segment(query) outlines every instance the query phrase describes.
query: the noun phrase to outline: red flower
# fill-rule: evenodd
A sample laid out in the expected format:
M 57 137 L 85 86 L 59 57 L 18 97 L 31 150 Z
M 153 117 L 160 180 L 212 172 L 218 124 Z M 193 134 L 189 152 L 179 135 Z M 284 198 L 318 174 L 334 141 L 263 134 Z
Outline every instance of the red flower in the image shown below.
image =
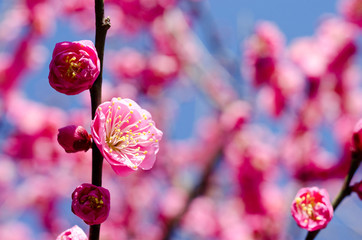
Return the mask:
M 108 217 L 110 209 L 110 194 L 108 190 L 102 187 L 99 187 L 88 183 L 84 183 L 76 188 L 72 194 L 72 205 L 71 209 L 74 214 L 83 219 L 85 223 L 89 225 L 93 225 L 100 224 L 105 221 Z

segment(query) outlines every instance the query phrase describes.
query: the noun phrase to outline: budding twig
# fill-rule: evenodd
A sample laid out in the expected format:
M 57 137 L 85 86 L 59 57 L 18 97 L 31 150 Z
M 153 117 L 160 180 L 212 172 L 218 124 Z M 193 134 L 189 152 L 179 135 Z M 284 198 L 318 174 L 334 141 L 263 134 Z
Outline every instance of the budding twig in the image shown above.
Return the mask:
M 102 90 L 102 83 L 103 63 L 104 49 L 106 36 L 107 32 L 110 27 L 110 18 L 104 18 L 104 0 L 95 0 L 95 23 L 96 27 L 95 40 L 95 45 L 100 63 L 100 71 L 99 75 L 90 90 L 91 102 L 92 115 L 92 119 L 94 118 L 97 107 L 101 104 Z M 92 184 L 98 186 L 102 186 L 102 171 L 103 157 L 95 143 L 93 141 L 92 148 Z M 89 240 L 99 240 L 100 228 L 100 224 L 96 225 L 91 225 L 89 232 Z

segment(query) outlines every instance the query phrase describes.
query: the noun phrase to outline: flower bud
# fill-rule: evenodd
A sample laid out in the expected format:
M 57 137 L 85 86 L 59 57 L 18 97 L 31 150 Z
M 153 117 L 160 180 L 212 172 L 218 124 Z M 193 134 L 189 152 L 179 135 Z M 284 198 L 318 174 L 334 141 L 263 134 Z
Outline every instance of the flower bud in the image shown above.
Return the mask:
M 64 149 L 67 153 L 74 153 L 80 151 L 87 151 L 91 146 L 91 138 L 86 129 L 81 126 L 70 125 L 62 128 L 58 129 L 58 136 L 57 138 L 58 142 Z
M 50 85 L 59 92 L 69 95 L 74 95 L 91 88 L 94 82 L 98 76 L 100 71 L 100 61 L 98 57 L 97 52 L 92 42 L 88 40 L 81 40 L 83 41 L 67 42 L 61 42 L 56 44 L 49 67 L 50 72 L 48 77 Z
M 93 225 L 100 224 L 105 221 L 108 217 L 110 209 L 110 194 L 108 190 L 102 187 L 99 187 L 91 184 L 85 183 L 76 188 L 72 194 L 72 205 L 71 209 L 73 213 L 82 219 L 85 223 L 89 225 Z
M 57 240 L 88 240 L 88 238 L 86 234 L 85 234 L 81 228 L 76 225 L 71 228 L 65 231 L 59 235 L 56 239 Z

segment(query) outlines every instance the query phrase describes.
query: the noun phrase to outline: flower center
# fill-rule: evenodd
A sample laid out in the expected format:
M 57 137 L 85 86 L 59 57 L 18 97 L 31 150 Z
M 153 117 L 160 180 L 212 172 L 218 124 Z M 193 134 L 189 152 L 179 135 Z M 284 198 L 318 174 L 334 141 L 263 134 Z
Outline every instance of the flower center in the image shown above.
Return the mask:
M 295 199 L 297 207 L 298 207 L 298 211 L 302 212 L 305 217 L 312 220 L 321 220 L 321 217 L 316 215 L 315 212 L 315 207 L 321 204 L 322 203 L 316 202 L 315 201 L 315 197 L 310 196 L 309 192 L 307 195 L 300 198 L 301 197 L 298 197 Z M 308 220 L 306 219 L 303 221 L 307 222 Z
M 68 67 L 67 71 L 66 73 L 68 77 L 74 78 L 78 73 L 82 71 L 81 65 L 83 64 L 80 62 L 74 62 L 76 61 L 76 57 L 73 56 L 71 59 L 70 56 L 67 56 L 65 62 L 69 64 Z
M 96 209 L 100 208 L 102 207 L 104 203 L 102 199 L 98 200 L 100 199 L 93 196 L 88 196 L 87 200 L 88 200 L 89 203 L 91 208 Z

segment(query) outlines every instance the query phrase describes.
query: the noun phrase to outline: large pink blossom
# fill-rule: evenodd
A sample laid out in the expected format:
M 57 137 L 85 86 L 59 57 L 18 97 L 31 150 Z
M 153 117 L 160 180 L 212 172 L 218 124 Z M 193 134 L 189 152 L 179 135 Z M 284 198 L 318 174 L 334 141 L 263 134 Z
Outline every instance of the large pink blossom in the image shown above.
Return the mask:
M 72 194 L 72 205 L 71 209 L 73 213 L 79 217 L 84 220 L 84 222 L 90 225 L 100 224 L 105 221 L 108 217 L 110 209 L 110 194 L 108 190 L 102 187 L 101 187 L 86 183 L 84 183 L 76 188 Z
M 291 211 L 292 215 L 296 222 L 300 227 L 308 230 L 309 231 L 313 231 L 325 228 L 332 218 L 333 216 L 333 208 L 330 202 L 328 192 L 324 189 L 320 189 L 316 187 L 309 188 L 303 188 L 299 190 L 292 204 Z
M 63 232 L 58 236 L 56 240 L 88 240 L 88 238 L 87 236 L 81 228 L 76 225 L 71 228 Z
M 56 44 L 49 67 L 49 82 L 52 87 L 59 92 L 69 95 L 74 95 L 79 93 L 92 87 L 93 84 L 99 74 L 100 68 L 100 61 L 98 58 L 97 52 L 92 42 L 88 40 L 81 40 L 83 41 L 67 42 L 61 42 Z
M 110 164 L 115 172 L 120 175 L 131 170 L 136 170 L 140 167 L 142 169 L 149 169 L 153 166 L 159 147 L 159 141 L 162 137 L 162 132 L 156 128 L 155 124 L 149 112 L 143 109 L 135 102 L 129 99 L 113 98 L 111 102 L 105 102 L 98 107 L 93 121 L 91 127 L 92 136 L 94 141 L 100 150 L 104 157 Z

